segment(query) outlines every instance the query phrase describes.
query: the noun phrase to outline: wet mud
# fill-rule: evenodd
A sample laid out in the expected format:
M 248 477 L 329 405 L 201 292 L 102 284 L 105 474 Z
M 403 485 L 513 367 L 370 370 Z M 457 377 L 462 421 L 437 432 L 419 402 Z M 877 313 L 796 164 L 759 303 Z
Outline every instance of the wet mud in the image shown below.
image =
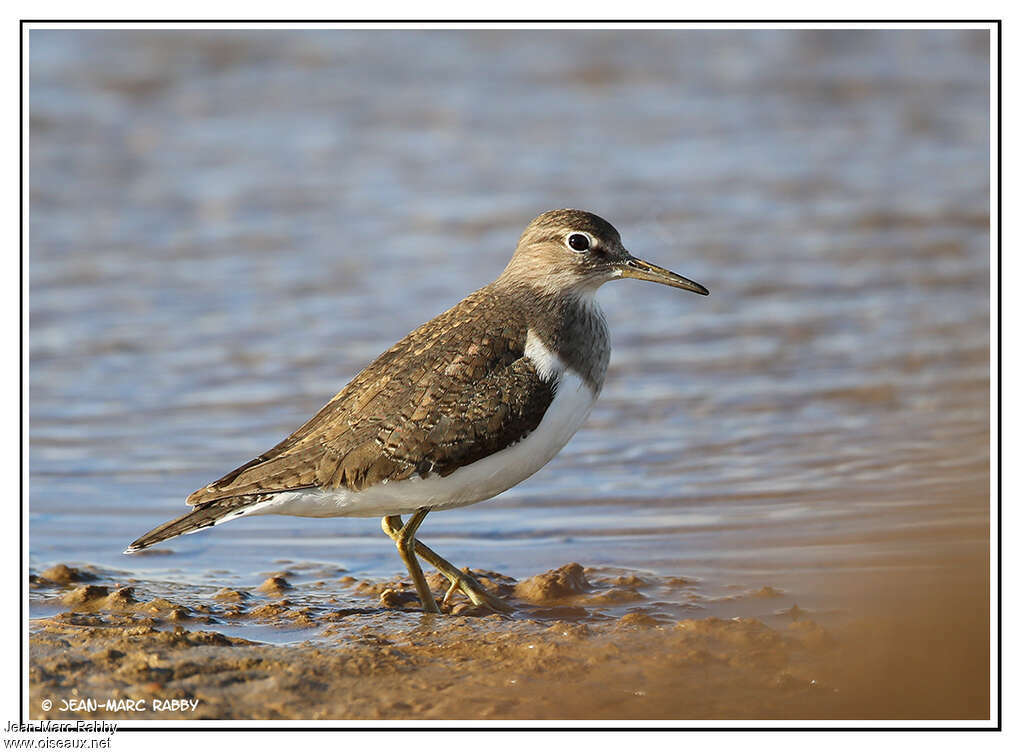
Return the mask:
M 799 606 L 757 612 L 758 601 L 786 599 L 771 585 L 736 592 L 735 604 L 761 616 L 679 618 L 679 608 L 709 602 L 696 579 L 571 564 L 519 581 L 495 572 L 474 572 L 483 584 L 515 606 L 513 615 L 493 614 L 457 596 L 442 615 L 424 615 L 408 582 L 359 580 L 309 563 L 276 573 L 251 590 L 215 589 L 127 580 L 98 568 L 58 564 L 31 576 L 34 611 L 52 613 L 31 621 L 30 707 L 43 718 L 370 720 L 515 720 L 918 719 L 983 718 L 988 716 L 988 627 L 986 594 L 948 573 L 901 597 L 875 588 L 852 600 L 850 611 L 816 613 Z M 447 582 L 434 572 L 427 577 L 439 594 Z

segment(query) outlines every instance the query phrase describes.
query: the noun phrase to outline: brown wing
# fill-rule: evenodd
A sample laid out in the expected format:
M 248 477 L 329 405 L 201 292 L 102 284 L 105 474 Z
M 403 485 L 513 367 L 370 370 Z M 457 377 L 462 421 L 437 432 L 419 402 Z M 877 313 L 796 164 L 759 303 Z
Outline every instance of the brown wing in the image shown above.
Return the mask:
M 540 380 L 531 362 L 523 356 L 527 327 L 521 315 L 510 309 L 498 327 L 486 326 L 482 313 L 502 307 L 502 302 L 486 287 L 404 338 L 359 374 L 310 420 L 272 449 L 189 496 L 188 503 L 194 505 L 245 494 L 282 491 L 313 487 L 361 490 L 385 480 L 397 481 L 414 475 L 446 474 L 517 442 L 539 424 L 553 397 L 554 385 Z

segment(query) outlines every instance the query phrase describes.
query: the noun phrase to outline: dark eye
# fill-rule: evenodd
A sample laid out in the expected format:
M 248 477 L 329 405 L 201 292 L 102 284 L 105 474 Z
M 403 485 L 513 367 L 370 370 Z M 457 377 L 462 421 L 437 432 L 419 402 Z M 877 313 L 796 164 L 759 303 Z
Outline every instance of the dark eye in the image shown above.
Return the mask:
M 585 234 L 575 233 L 569 236 L 567 240 L 568 245 L 575 251 L 580 252 L 587 251 L 590 247 L 590 239 Z

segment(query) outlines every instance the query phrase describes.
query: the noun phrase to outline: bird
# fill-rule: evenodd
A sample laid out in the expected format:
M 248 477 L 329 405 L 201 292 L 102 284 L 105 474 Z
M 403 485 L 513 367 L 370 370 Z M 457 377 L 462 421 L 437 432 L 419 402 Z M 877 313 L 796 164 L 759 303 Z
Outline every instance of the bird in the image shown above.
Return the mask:
M 411 579 L 424 613 L 442 612 L 424 576 L 419 558 L 435 567 L 450 583 L 440 605 L 449 608 L 455 592 L 462 592 L 475 606 L 499 612 L 511 612 L 510 604 L 483 588 L 468 568 L 461 570 L 415 538 L 426 514 L 485 501 L 525 480 L 549 462 L 585 422 L 602 388 L 610 358 L 610 331 L 595 294 L 605 282 L 625 278 L 654 282 L 707 296 L 705 286 L 632 255 L 624 246 L 618 231 L 598 215 L 578 209 L 559 209 L 542 213 L 529 223 L 501 275 L 400 340 L 360 372 L 308 421 L 272 448 L 188 496 L 189 513 L 161 525 L 133 541 L 124 554 L 135 553 L 163 541 L 246 516 L 276 514 L 309 517 L 382 517 L 381 528 L 393 541 Z

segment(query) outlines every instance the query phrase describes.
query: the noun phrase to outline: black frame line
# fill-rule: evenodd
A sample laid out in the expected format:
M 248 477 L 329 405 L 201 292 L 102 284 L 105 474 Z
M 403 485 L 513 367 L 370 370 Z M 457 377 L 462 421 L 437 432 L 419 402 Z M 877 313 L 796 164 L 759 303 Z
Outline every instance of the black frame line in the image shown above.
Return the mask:
M 648 24 L 864 24 L 994 24 L 996 45 L 995 88 L 995 174 L 996 200 L 995 237 L 995 340 L 996 356 L 995 427 L 997 470 L 995 480 L 995 554 L 996 646 L 995 669 L 995 727 L 905 726 L 704 726 L 693 725 L 603 726 L 571 725 L 547 726 L 367 726 L 253 725 L 173 726 L 122 726 L 119 719 L 117 732 L 368 732 L 546 732 L 588 731 L 639 732 L 710 731 L 715 732 L 930 732 L 1001 732 L 1002 726 L 1002 22 L 1000 18 L 550 18 L 31 18 L 18 18 L 18 465 L 18 674 L 17 679 L 18 721 L 25 725 L 25 580 L 21 569 L 25 560 L 25 123 L 25 26 L 31 24 L 196 24 L 350 24 L 354 27 L 378 24 L 421 24 L 425 26 L 484 24 L 513 24 L 532 25 L 565 24 L 625 25 Z

